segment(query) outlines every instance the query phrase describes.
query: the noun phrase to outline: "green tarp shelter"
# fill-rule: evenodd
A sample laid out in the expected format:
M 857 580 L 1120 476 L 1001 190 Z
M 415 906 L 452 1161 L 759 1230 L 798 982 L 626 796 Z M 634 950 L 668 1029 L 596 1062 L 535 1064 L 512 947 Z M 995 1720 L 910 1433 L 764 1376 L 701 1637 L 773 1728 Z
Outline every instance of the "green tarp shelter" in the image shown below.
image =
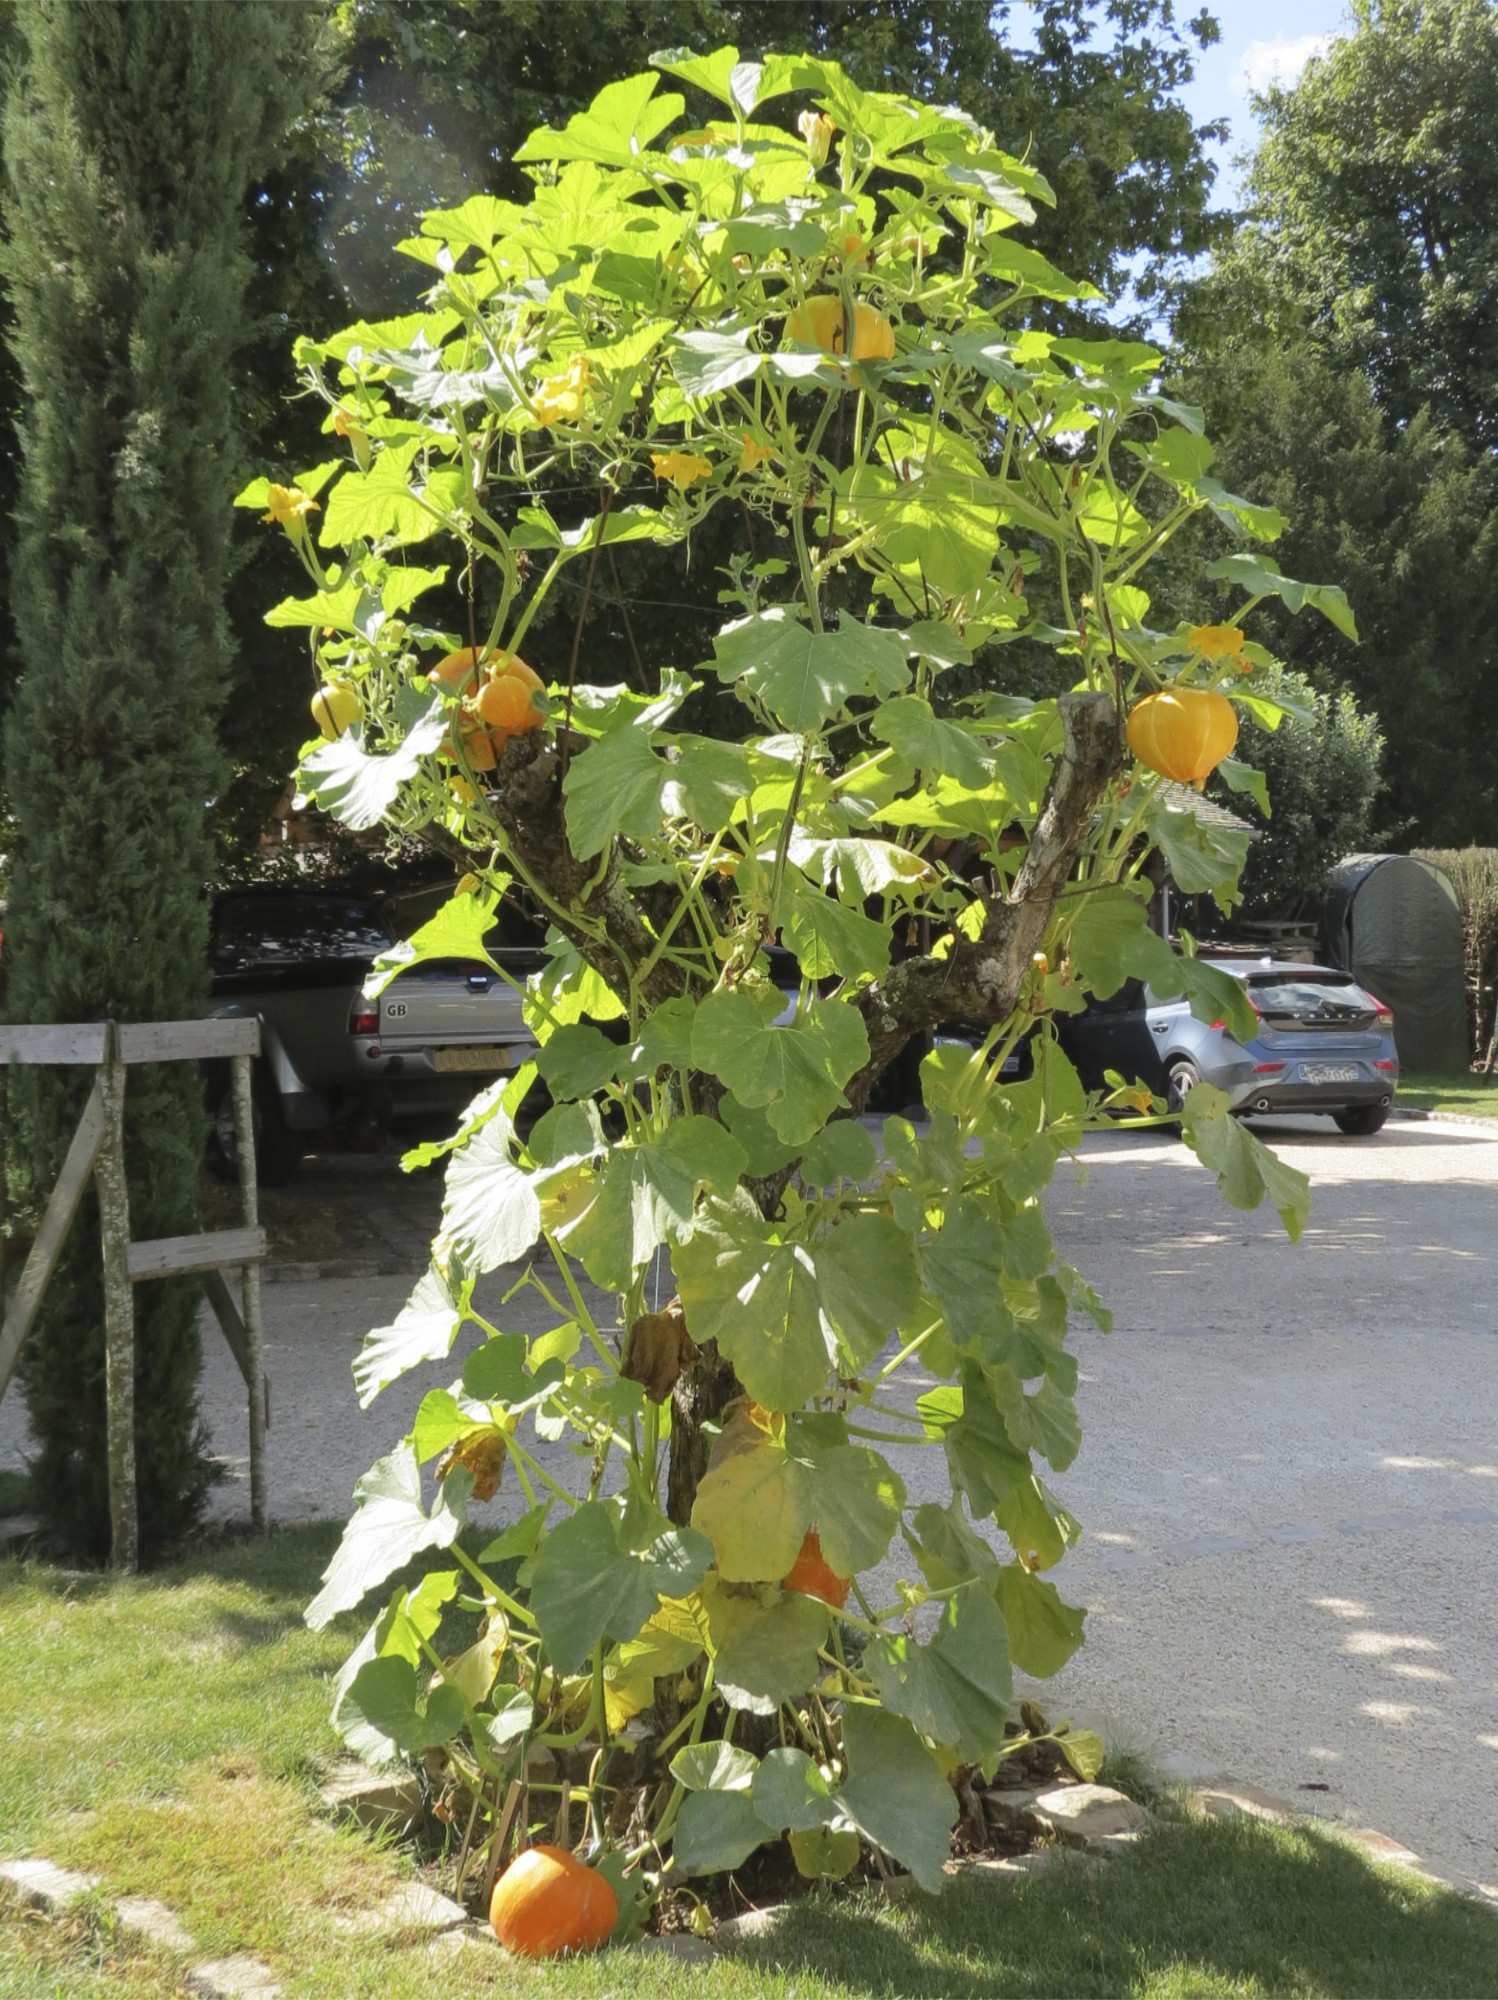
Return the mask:
M 1407 855 L 1353 855 L 1339 862 L 1328 879 L 1323 925 L 1330 962 L 1346 970 L 1393 1010 L 1395 1039 L 1402 1070 L 1463 1072 L 1469 1063 L 1463 924 L 1456 891 L 1448 875 L 1430 863 Z

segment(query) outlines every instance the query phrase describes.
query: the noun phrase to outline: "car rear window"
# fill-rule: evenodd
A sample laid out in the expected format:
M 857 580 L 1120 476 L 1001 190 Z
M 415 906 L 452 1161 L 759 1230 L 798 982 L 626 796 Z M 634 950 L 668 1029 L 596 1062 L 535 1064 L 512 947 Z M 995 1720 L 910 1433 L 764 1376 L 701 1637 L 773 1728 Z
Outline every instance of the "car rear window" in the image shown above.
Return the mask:
M 1326 974 L 1304 977 L 1285 974 L 1277 974 L 1248 979 L 1248 994 L 1262 1016 L 1328 1020 L 1362 1018 L 1372 1011 L 1368 998 L 1352 979 Z
M 345 961 L 365 965 L 394 941 L 389 927 L 370 905 L 338 898 L 256 897 L 221 902 L 214 915 L 212 956 L 215 970 L 226 971 Z

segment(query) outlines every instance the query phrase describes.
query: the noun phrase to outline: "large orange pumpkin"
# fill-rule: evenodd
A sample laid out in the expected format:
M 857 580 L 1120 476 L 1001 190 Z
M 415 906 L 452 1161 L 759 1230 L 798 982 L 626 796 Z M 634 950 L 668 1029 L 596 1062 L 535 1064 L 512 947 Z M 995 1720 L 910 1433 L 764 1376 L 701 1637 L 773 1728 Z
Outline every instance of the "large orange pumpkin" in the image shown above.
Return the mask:
M 509 1949 L 529 1957 L 550 1957 L 593 1950 L 607 1942 L 617 1922 L 619 1902 L 606 1877 L 557 1846 L 539 1845 L 520 1854 L 497 1880 L 491 1901 L 490 1920 L 498 1940 Z
M 817 1530 L 809 1529 L 806 1533 L 794 1564 L 781 1582 L 782 1589 L 799 1592 L 819 1599 L 838 1609 L 845 1605 L 850 1590 L 850 1579 L 838 1575 L 824 1559 Z
M 1238 737 L 1238 719 L 1232 704 L 1218 692 L 1179 687 L 1146 697 L 1131 710 L 1127 723 L 1127 741 L 1139 761 L 1165 777 L 1201 788 L 1209 774 L 1232 752 Z
M 843 302 L 837 295 L 824 295 L 809 299 L 789 315 L 786 324 L 787 338 L 817 347 L 830 354 L 845 355 L 847 351 Z M 894 330 L 890 322 L 873 307 L 859 300 L 855 307 L 851 358 L 856 361 L 871 359 L 888 360 L 894 358 L 896 347 Z

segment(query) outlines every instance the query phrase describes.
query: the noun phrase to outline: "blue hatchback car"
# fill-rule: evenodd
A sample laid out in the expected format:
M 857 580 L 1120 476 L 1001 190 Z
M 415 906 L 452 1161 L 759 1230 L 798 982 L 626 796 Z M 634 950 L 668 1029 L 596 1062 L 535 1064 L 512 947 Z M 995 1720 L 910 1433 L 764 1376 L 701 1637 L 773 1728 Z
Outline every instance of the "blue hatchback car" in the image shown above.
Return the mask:
M 1176 1110 L 1192 1084 L 1202 1079 L 1229 1093 L 1234 1113 L 1247 1116 L 1289 1112 L 1327 1113 L 1348 1136 L 1372 1136 L 1384 1124 L 1397 1087 L 1398 1065 L 1391 1010 L 1345 972 L 1288 960 L 1207 960 L 1243 984 L 1260 1026 L 1252 1041 L 1240 1042 L 1219 1022 L 1197 1020 L 1185 999 L 1161 1001 L 1135 981 L 1105 1002 L 1092 1001 L 1084 1013 L 1057 1021 L 1058 1037 L 1089 1088 L 1104 1088 L 1106 1070 L 1146 1084 Z

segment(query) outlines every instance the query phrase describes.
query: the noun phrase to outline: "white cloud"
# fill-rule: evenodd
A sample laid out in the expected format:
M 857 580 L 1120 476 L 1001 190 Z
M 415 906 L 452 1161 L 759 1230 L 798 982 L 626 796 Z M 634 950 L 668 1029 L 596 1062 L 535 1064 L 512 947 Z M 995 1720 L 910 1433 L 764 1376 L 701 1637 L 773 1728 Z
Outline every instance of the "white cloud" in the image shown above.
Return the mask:
M 1263 93 L 1273 84 L 1292 86 L 1309 60 L 1324 51 L 1333 39 L 1332 35 L 1323 33 L 1252 41 L 1245 50 L 1237 78 L 1245 93 Z

